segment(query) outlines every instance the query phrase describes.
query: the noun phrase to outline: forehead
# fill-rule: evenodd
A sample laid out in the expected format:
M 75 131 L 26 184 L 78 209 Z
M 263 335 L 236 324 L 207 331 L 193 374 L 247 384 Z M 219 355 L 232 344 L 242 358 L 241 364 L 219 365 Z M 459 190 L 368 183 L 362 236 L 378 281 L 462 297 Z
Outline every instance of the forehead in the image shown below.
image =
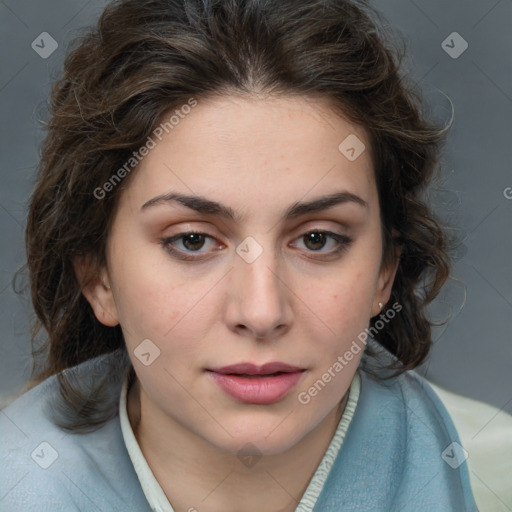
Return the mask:
M 365 130 L 336 114 L 331 105 L 324 99 L 301 97 L 262 97 L 220 96 L 206 99 L 198 98 L 196 107 L 181 110 L 178 105 L 162 116 L 158 137 L 152 135 L 155 145 L 141 161 L 125 194 L 125 200 L 139 207 L 154 196 L 167 192 L 178 191 L 212 198 L 242 209 L 250 206 L 267 207 L 274 203 L 286 206 L 291 198 L 297 199 L 308 195 L 315 196 L 343 189 L 363 197 L 370 203 L 374 189 L 373 169 L 369 143 Z

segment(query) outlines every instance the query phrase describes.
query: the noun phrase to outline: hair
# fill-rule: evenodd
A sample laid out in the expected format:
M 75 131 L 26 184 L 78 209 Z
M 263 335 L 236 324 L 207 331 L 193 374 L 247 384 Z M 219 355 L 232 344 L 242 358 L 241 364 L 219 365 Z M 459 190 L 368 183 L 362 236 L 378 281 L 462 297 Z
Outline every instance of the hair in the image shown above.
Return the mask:
M 91 257 L 90 280 L 106 262 L 106 243 L 120 196 L 137 169 L 99 200 L 95 193 L 146 141 L 166 113 L 190 100 L 231 94 L 289 96 L 327 99 L 336 113 L 363 127 L 368 135 L 379 198 L 383 238 L 382 266 L 395 262 L 397 246 L 402 250 L 390 300 L 403 308 L 383 329 L 375 329 L 375 341 L 393 355 L 395 374 L 417 367 L 428 355 L 432 341 L 427 306 L 437 295 L 451 272 L 446 233 L 421 195 L 434 177 L 446 130 L 425 117 L 418 85 L 400 71 L 406 45 L 390 38 L 381 15 L 364 1 L 334 0 L 116 0 L 107 5 L 97 24 L 71 41 L 60 77 L 53 83 L 47 132 L 42 145 L 37 181 L 31 198 L 26 231 L 26 248 L 31 298 L 37 316 L 31 332 L 37 382 L 57 373 L 62 396 L 75 413 L 73 420 L 60 426 L 79 432 L 97 428 L 116 412 L 99 397 L 106 381 L 99 381 L 96 394 L 85 395 L 63 370 L 116 350 L 123 354 L 124 368 L 132 372 L 120 326 L 108 327 L 98 321 L 83 294 L 72 263 L 78 257 Z M 43 327 L 48 335 L 37 341 Z M 378 317 L 369 320 L 372 327 Z

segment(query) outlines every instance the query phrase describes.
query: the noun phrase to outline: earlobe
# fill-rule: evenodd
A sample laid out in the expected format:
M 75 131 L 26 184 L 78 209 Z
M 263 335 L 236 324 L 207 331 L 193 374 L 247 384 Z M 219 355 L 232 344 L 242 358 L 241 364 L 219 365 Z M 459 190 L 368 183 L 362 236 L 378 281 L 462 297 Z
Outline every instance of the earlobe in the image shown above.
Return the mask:
M 76 277 L 81 287 L 82 293 L 89 303 L 98 321 L 107 326 L 113 327 L 119 324 L 119 320 L 116 306 L 111 288 L 108 282 L 106 270 L 102 268 L 95 271 L 90 259 L 86 257 L 77 257 L 73 263 Z

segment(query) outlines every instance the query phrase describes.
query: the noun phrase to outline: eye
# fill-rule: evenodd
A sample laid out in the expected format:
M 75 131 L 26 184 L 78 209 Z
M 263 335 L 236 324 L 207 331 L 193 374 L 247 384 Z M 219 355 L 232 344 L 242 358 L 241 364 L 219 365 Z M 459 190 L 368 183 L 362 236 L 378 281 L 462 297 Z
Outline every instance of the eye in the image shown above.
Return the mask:
M 318 253 L 322 255 L 336 255 L 347 249 L 353 240 L 348 236 L 328 231 L 313 230 L 306 233 L 296 240 L 303 240 L 308 252 Z M 327 243 L 330 239 L 332 250 L 320 251 L 329 243 Z
M 200 251 L 205 247 L 207 240 L 214 241 L 214 238 L 206 233 L 195 231 L 187 231 L 173 236 L 162 239 L 160 242 L 163 248 L 174 257 L 181 260 L 192 261 L 203 259 L 203 256 L 213 251 Z M 304 240 L 307 252 L 313 253 L 317 253 L 324 256 L 331 256 L 336 255 L 347 249 L 353 240 L 347 236 L 329 231 L 313 230 L 302 235 L 296 240 Z M 320 251 L 330 239 L 333 249 L 326 251 Z M 181 244 L 182 248 L 176 246 Z M 221 243 L 220 248 L 224 247 Z
M 187 252 L 193 253 L 197 253 L 200 255 L 204 254 L 208 251 L 199 252 L 205 245 L 206 240 L 214 240 L 214 238 L 207 234 L 202 232 L 192 231 L 181 233 L 161 240 L 160 243 L 171 255 L 179 259 L 191 261 L 199 258 L 196 256 L 191 256 L 187 255 Z M 179 248 L 175 249 L 175 242 L 180 241 L 184 249 Z

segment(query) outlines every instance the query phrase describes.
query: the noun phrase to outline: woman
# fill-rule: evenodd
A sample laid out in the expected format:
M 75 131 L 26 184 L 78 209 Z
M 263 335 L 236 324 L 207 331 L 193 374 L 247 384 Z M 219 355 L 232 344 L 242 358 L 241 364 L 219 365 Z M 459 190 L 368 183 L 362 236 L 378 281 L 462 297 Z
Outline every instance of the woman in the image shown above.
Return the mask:
M 96 27 L 76 42 L 52 91 L 52 109 L 27 225 L 27 257 L 33 304 L 40 323 L 49 336 L 38 351 L 48 357 L 37 377 L 38 384 L 5 409 L 0 421 L 4 435 L 0 491 L 2 510 L 329 511 L 476 511 L 461 441 L 446 409 L 426 381 L 413 371 L 427 356 L 432 342 L 426 309 L 450 275 L 446 236 L 420 195 L 432 178 L 446 131 L 422 117 L 420 96 L 399 72 L 400 54 L 383 36 L 370 8 L 361 2 L 327 0 L 207 1 L 122 0 L 109 4 Z

